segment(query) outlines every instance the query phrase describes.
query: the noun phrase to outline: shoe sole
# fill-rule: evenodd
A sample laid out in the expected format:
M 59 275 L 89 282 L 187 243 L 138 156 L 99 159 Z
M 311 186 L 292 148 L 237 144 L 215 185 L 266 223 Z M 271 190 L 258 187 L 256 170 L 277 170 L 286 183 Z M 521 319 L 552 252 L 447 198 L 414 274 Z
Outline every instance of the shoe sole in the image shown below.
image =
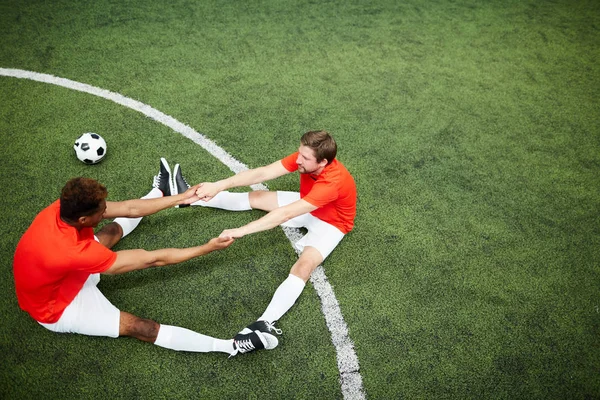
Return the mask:
M 263 332 L 261 332 L 262 335 L 265 339 L 267 343 L 262 343 L 265 345 L 264 349 L 269 350 L 271 350 L 277 347 L 279 343 L 279 341 L 277 337 L 271 334 Z M 255 332 L 259 332 L 261 331 L 257 331 Z

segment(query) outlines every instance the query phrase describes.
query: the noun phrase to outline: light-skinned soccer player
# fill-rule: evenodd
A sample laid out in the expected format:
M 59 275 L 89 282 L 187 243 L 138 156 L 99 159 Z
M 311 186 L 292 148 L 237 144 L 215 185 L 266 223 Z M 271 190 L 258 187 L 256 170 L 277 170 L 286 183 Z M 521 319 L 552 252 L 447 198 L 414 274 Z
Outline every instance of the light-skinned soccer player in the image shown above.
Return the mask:
M 312 273 L 333 250 L 354 225 L 357 195 L 355 181 L 344 165 L 336 159 L 337 145 L 332 136 L 326 131 L 309 131 L 302 136 L 298 150 L 284 158 L 265 166 L 241 172 L 224 180 L 201 183 L 195 194 L 201 199 L 191 205 L 238 211 L 256 209 L 267 211 L 266 215 L 238 228 L 224 230 L 219 237 L 225 239 L 237 239 L 278 226 L 304 227 L 308 232 L 295 245 L 301 253 L 284 282 L 280 284 L 263 314 L 254 322 L 241 331 L 236 338 L 257 330 L 266 333 L 282 333 L 274 325 L 295 303 Z M 255 191 L 244 193 L 233 193 L 226 190 L 236 187 L 246 186 L 271 180 L 296 171 L 300 174 L 300 192 L 266 191 Z M 181 171 L 178 167 L 174 180 L 181 182 Z M 182 185 L 179 190 L 184 190 L 187 186 Z

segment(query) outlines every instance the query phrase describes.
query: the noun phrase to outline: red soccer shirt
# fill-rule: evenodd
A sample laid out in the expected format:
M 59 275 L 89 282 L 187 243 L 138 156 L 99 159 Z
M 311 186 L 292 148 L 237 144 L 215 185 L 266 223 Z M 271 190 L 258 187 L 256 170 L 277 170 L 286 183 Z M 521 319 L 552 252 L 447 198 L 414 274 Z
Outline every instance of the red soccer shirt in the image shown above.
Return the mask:
M 35 320 L 45 323 L 53 323 L 58 321 L 64 310 L 80 291 L 90 274 L 106 271 L 116 260 L 117 254 L 94 240 L 93 228 L 85 228 L 80 231 L 60 220 L 60 202 L 57 200 L 38 214 L 17 245 L 13 263 L 16 293 L 20 307 L 31 315 Z
M 356 201 L 357 197 L 356 186 L 353 178 L 346 168 L 335 158 L 317 177 L 310 174 L 300 174 L 300 195 L 302 199 L 319 208 L 311 212 L 312 215 L 336 227 L 345 234 L 352 230 L 356 213 Z M 296 163 L 298 151 L 280 160 L 284 167 L 291 172 L 295 171 L 299 168 Z

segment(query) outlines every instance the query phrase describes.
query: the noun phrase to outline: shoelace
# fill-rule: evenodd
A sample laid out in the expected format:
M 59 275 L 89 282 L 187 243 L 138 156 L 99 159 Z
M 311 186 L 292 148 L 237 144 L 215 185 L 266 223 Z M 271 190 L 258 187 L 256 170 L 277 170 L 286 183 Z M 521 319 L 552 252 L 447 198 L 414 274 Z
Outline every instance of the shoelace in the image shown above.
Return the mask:
M 158 188 L 160 187 L 160 181 L 161 183 L 160 175 L 159 173 L 159 175 L 155 175 L 153 178 L 153 187 Z
M 244 353 L 254 350 L 255 350 L 255 346 L 253 344 L 250 339 L 245 339 L 236 342 L 236 345 L 239 351 L 239 352 Z
M 279 335 L 283 334 L 282 333 L 282 330 L 275 327 L 274 323 L 273 323 L 266 321 L 265 322 L 266 327 L 269 331 L 270 332 L 274 332 Z

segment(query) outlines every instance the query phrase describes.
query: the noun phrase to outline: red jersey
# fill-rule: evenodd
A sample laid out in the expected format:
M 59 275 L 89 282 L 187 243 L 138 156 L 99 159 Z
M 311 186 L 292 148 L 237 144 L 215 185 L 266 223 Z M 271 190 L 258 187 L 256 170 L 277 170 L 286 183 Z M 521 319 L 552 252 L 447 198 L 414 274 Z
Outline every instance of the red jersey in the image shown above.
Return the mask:
M 35 320 L 45 323 L 53 323 L 58 321 L 64 310 L 72 301 L 81 289 L 90 274 L 106 271 L 116 260 L 116 253 L 97 242 L 92 228 L 84 228 L 80 231 L 60 219 L 60 202 L 57 200 L 38 214 L 19 242 L 15 252 L 13 266 L 17 298 L 21 308 L 29 313 Z
M 300 174 L 300 195 L 302 199 L 319 208 L 311 212 L 312 215 L 336 227 L 345 234 L 352 230 L 356 213 L 356 203 L 357 195 L 355 181 L 346 168 L 335 158 L 331 163 L 327 164 L 321 173 L 317 176 L 310 174 Z M 297 163 L 298 151 L 280 160 L 284 167 L 291 172 L 296 171 L 298 167 Z

